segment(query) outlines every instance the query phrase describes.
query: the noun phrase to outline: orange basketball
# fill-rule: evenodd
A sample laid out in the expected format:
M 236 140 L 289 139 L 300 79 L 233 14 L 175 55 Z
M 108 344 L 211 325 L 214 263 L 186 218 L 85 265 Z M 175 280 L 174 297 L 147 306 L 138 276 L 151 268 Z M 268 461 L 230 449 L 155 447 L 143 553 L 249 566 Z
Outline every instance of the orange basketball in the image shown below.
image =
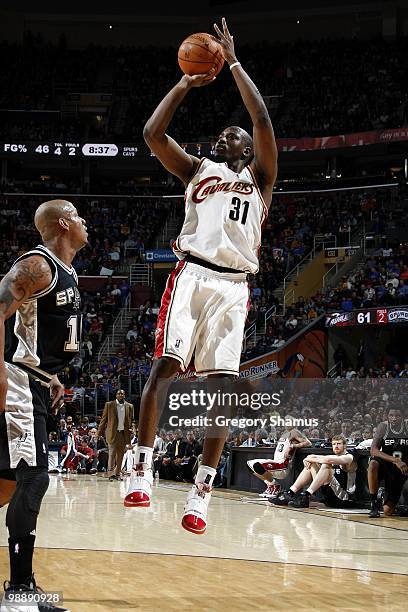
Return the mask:
M 178 54 L 178 62 L 181 69 L 184 73 L 189 75 L 204 74 L 215 68 L 214 77 L 218 74 L 223 67 L 224 61 L 220 45 L 214 37 L 206 33 L 195 33 L 186 38 L 179 47 Z

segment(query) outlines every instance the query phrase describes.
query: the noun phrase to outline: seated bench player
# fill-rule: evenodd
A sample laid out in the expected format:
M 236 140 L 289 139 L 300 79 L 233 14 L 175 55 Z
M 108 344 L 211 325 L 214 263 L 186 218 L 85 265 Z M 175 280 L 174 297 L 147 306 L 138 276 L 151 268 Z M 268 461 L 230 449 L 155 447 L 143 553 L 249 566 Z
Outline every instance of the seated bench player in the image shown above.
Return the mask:
M 280 484 L 275 481 L 284 479 L 287 475 L 291 465 L 296 449 L 310 447 L 312 444 L 305 435 L 295 428 L 290 430 L 285 430 L 280 437 L 277 443 L 273 459 L 256 459 L 247 461 L 247 466 L 254 475 L 265 482 L 266 488 L 264 492 L 260 493 L 260 497 L 270 498 L 271 497 L 277 497 L 281 489 Z
M 355 491 L 355 485 L 357 466 L 356 451 L 347 449 L 347 439 L 342 435 L 337 435 L 332 438 L 333 455 L 322 455 L 312 454 L 307 456 L 303 462 L 305 467 L 291 487 L 274 498 L 269 498 L 270 502 L 275 505 L 299 508 L 308 508 L 311 496 L 320 490 L 323 496 L 323 501 L 326 506 L 337 508 L 345 508 L 353 505 L 353 495 Z

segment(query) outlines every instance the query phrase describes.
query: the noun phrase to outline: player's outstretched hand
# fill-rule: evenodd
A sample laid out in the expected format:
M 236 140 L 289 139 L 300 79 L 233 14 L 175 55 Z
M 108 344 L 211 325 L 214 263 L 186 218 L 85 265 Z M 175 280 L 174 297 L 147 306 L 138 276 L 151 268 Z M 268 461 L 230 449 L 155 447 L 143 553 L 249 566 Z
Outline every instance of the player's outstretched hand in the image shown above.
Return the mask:
M 225 19 L 223 16 L 222 21 L 222 25 L 223 31 L 221 31 L 217 24 L 214 24 L 214 28 L 216 33 L 218 37 L 217 40 L 221 47 L 224 58 L 227 63 L 231 65 L 233 63 L 237 62 L 234 46 L 233 36 L 230 33 Z
M 214 76 L 215 70 L 213 67 L 208 73 L 204 74 L 200 74 L 189 76 L 191 75 L 184 75 L 181 79 L 190 87 L 201 87 L 209 84 L 215 81 L 216 77 Z

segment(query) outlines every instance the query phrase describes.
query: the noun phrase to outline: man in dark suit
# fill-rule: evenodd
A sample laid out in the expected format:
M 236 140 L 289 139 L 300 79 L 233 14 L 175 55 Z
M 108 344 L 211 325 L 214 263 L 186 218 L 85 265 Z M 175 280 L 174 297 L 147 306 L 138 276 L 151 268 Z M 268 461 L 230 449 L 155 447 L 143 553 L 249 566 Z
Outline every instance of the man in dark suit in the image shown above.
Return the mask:
M 108 468 L 108 474 L 111 480 L 121 480 L 120 472 L 126 445 L 130 444 L 133 415 L 133 405 L 125 401 L 125 392 L 119 389 L 116 394 L 116 399 L 110 402 L 106 402 L 98 430 L 98 436 L 104 436 L 107 442 L 109 451 Z
M 188 431 L 186 436 L 187 442 L 184 448 L 184 457 L 178 462 L 180 467 L 182 480 L 188 482 L 193 482 L 198 466 L 198 458 L 202 453 L 203 448 L 201 443 L 196 439 L 193 431 Z
M 183 439 L 183 432 L 179 429 L 175 431 L 175 437 L 168 447 L 163 457 L 160 473 L 161 477 L 168 480 L 183 480 L 180 476 L 180 469 L 179 465 L 184 457 L 184 453 L 187 443 L 185 439 Z

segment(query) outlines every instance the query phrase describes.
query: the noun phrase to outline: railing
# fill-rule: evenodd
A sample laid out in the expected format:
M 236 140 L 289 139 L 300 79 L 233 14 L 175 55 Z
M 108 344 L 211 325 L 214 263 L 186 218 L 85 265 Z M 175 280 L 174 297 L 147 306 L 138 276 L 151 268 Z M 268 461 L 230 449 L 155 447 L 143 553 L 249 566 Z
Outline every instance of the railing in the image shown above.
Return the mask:
M 317 234 L 315 235 L 314 236 L 314 250 L 316 250 L 319 245 L 323 244 L 325 249 L 326 248 L 337 247 L 337 236 L 333 234 Z
M 98 352 L 98 360 L 100 361 L 103 357 L 111 354 L 113 349 L 115 345 L 115 335 L 119 333 L 127 323 L 127 315 L 130 311 L 131 299 L 130 293 L 126 299 L 124 307 L 120 311 L 117 316 L 112 326 L 112 330 L 110 334 L 106 337 L 100 348 Z
M 75 392 L 73 396 L 65 399 L 65 403 L 73 405 L 80 411 L 82 416 L 86 415 L 91 416 L 91 415 L 98 416 L 102 411 L 106 402 L 115 399 L 117 390 L 104 385 L 97 381 L 90 387 L 83 388 Z M 122 375 L 118 377 L 118 388 L 124 390 L 127 399 L 131 401 L 136 397 L 141 395 L 147 377 L 140 373 L 133 375 Z
M 267 324 L 268 320 L 273 316 L 276 314 L 277 309 L 276 305 L 274 305 L 268 309 L 265 313 L 264 318 L 264 327 L 266 333 Z
M 341 361 L 339 361 L 333 365 L 327 372 L 326 377 L 329 378 L 334 378 L 334 377 L 338 370 L 339 365 L 341 365 Z
M 152 280 L 153 276 L 152 271 L 152 264 L 132 264 L 130 267 L 130 285 L 137 284 L 144 285 L 152 287 Z
M 320 237 L 319 235 L 315 237 L 315 244 L 312 250 L 304 256 L 302 260 L 295 265 L 283 279 L 283 292 L 285 295 L 287 284 L 292 281 L 292 278 L 298 276 L 301 268 L 305 263 L 313 261 L 314 257 L 315 257 L 317 252 L 319 252 L 325 248 L 333 247 L 333 244 L 328 243 L 333 241 L 329 239 L 329 242 L 323 240 L 316 242 L 316 238 Z M 331 237 L 331 235 L 325 238 L 327 239 Z M 334 241 L 336 245 L 336 240 L 334 240 Z
M 339 263 L 335 263 L 323 276 L 322 281 L 322 286 L 323 290 L 327 288 L 328 282 L 329 281 L 331 277 L 333 277 L 337 274 L 339 266 Z M 333 272 L 334 269 L 334 274 Z
M 160 239 L 156 239 L 156 247 L 157 249 L 160 248 L 160 244 L 163 244 L 165 241 L 167 233 L 168 225 L 168 220 L 166 220 L 160 235 Z
M 243 343 L 243 350 L 244 352 L 247 348 L 248 341 L 251 337 L 255 336 L 255 340 L 256 338 L 256 322 L 254 322 L 247 328 L 244 334 Z
M 295 290 L 296 289 L 292 288 L 283 295 L 283 314 L 285 315 L 288 302 L 291 300 L 291 304 L 293 304 L 295 297 Z
M 129 256 L 129 251 L 136 252 L 131 256 L 134 257 L 138 254 L 140 258 L 144 252 L 144 247 L 136 246 L 124 246 L 124 259 L 128 258 Z

